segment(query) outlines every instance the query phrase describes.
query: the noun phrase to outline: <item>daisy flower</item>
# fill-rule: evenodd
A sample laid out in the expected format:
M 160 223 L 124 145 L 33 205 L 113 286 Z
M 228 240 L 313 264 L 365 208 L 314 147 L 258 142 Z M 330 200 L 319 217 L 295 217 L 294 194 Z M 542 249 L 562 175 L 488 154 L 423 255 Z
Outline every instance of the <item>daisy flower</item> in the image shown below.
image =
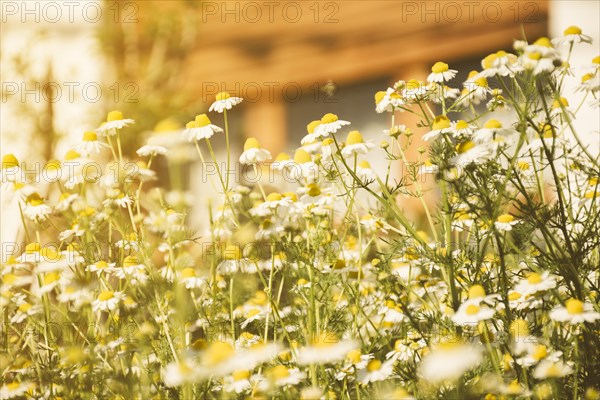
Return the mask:
M 0 173 L 1 175 L 1 183 L 21 181 L 21 172 L 20 165 L 17 158 L 14 154 L 5 154 L 2 159 L 2 164 Z
M 375 94 L 376 113 L 380 113 L 387 112 L 391 112 L 403 106 L 405 103 L 400 93 L 398 93 L 394 88 L 389 88 L 385 91 L 380 91 Z
M 291 158 L 291 156 L 287 153 L 283 152 L 279 154 L 271 164 L 271 168 L 278 171 L 282 171 L 288 167 L 289 167 L 289 165 L 294 163 L 294 162 Z
M 593 92 L 591 93 L 598 91 L 600 88 L 600 74 L 596 73 L 587 73 L 582 76 L 581 81 L 577 88 L 578 91 Z
M 499 216 L 498 217 L 494 223 L 494 225 L 498 230 L 503 231 L 509 231 L 513 229 L 513 225 L 514 226 L 522 222 L 513 216 L 509 214 L 503 214 Z
M 111 271 L 116 265 L 116 263 L 108 263 L 104 261 L 101 260 L 87 266 L 86 270 L 90 272 L 94 272 L 99 276 L 106 273 Z
M 117 131 L 118 130 L 131 125 L 135 122 L 133 119 L 125 119 L 121 111 L 112 111 L 108 113 L 106 121 L 96 130 L 97 132 L 105 135 L 110 136 L 116 135 Z
M 317 165 L 312 159 L 311 155 L 303 149 L 301 148 L 296 151 L 294 155 L 293 164 L 290 164 L 288 168 L 289 170 L 289 177 L 293 180 L 303 179 L 309 183 L 313 182 L 317 180 L 319 174 L 319 170 Z
M 43 180 L 47 182 L 58 182 L 60 179 L 62 170 L 60 161 L 56 160 L 49 160 L 44 166 L 42 173 Z
M 322 124 L 322 120 L 314 120 L 309 123 L 306 128 L 307 130 L 307 135 L 306 135 L 301 139 L 301 143 L 303 146 L 312 143 L 316 142 L 319 138 L 321 136 L 317 134 L 316 135 L 315 130 L 318 126 Z
M 549 313 L 551 319 L 560 322 L 567 322 L 573 325 L 587 322 L 592 323 L 599 319 L 600 319 L 600 314 L 594 310 L 594 306 L 590 303 L 586 302 L 585 303 L 575 298 L 570 298 L 565 302 L 565 306 L 558 306 Z
M 272 159 L 270 152 L 265 149 L 260 148 L 260 145 L 257 139 L 253 138 L 248 138 L 244 145 L 244 152 L 241 154 L 239 159 L 240 163 L 247 165 L 255 164 L 261 162 Z
M 203 114 L 196 116 L 195 120 L 191 121 L 186 124 L 186 128 L 183 132 L 189 142 L 196 141 L 203 139 L 208 139 L 212 137 L 215 133 L 219 133 L 223 132 L 222 128 L 212 124 L 210 120 L 206 114 Z
M 92 302 L 92 306 L 94 311 L 112 311 L 116 309 L 121 301 L 125 299 L 124 293 L 117 291 L 112 291 L 106 290 L 99 293 L 98 297 Z
M 31 221 L 39 222 L 45 219 L 50 215 L 52 211 L 50 207 L 44 203 L 44 201 L 38 193 L 34 192 L 25 198 L 25 205 L 23 209 L 23 214 L 28 217 Z
M 194 383 L 197 379 L 197 365 L 193 360 L 187 358 L 178 361 L 180 362 L 172 362 L 167 365 L 162 372 L 162 379 L 167 387 L 174 387 L 181 386 L 188 383 Z
M 321 137 L 326 137 L 336 132 L 344 126 L 350 125 L 350 122 L 338 119 L 337 115 L 331 113 L 327 113 L 321 118 L 320 123 L 314 130 L 314 134 L 316 138 Z
M 562 37 L 556 38 L 552 40 L 552 43 L 556 45 L 582 43 L 592 43 L 592 39 L 590 36 L 583 34 L 582 29 L 577 26 L 570 26 L 564 30 Z
M 427 80 L 429 82 L 442 82 L 450 80 L 455 77 L 455 76 L 458 71 L 449 69 L 448 63 L 440 62 L 436 62 L 431 69 L 432 72 L 428 75 Z
M 501 50 L 485 57 L 481 62 L 483 69 L 477 76 L 477 78 L 482 77 L 490 77 L 496 75 L 513 77 L 516 73 L 520 72 L 524 69 L 517 64 L 518 59 L 516 55 Z
M 389 360 L 382 363 L 382 362 L 376 359 L 374 359 L 369 361 L 366 367 L 358 372 L 357 379 L 364 385 L 374 382 L 385 380 L 389 378 L 393 374 L 394 370 L 394 360 Z
M 0 399 L 11 399 L 24 396 L 27 393 L 31 391 L 35 388 L 35 384 L 28 382 L 12 382 L 3 384 L 0 388 Z
M 305 379 L 306 374 L 297 368 L 289 368 L 283 365 L 278 365 L 271 368 L 264 373 L 267 378 L 269 383 L 277 387 L 290 386 L 297 385 Z
M 243 99 L 238 97 L 233 97 L 227 92 L 220 92 L 215 96 L 215 100 L 209 108 L 209 112 L 215 111 L 222 114 L 225 110 L 230 110 L 233 106 L 237 105 L 242 102 Z
M 470 325 L 475 326 L 481 321 L 487 320 L 493 318 L 495 311 L 494 309 L 487 307 L 478 305 L 476 301 L 468 300 L 462 304 L 451 318 L 454 323 L 458 325 Z
M 311 345 L 298 349 L 297 356 L 298 365 L 321 364 L 331 363 L 343 360 L 348 352 L 358 347 L 357 344 L 354 340 L 338 340 L 335 335 L 329 332 L 322 332 L 320 336 L 314 340 Z
M 545 271 L 541 274 L 533 272 L 528 274 L 526 279 L 521 280 L 515 287 L 515 291 L 523 295 L 532 295 L 538 292 L 542 292 L 547 291 L 556 287 L 556 278 L 547 271 Z
M 227 245 L 223 253 L 223 260 L 217 267 L 217 271 L 222 274 L 227 275 L 235 273 L 240 271 L 244 271 L 248 263 L 246 259 L 243 256 L 241 249 L 236 245 Z
M 514 129 L 504 128 L 501 122 L 495 119 L 490 119 L 484 124 L 483 128 L 476 131 L 473 136 L 473 140 L 478 143 L 502 142 L 506 142 L 509 136 L 517 133 Z
M 451 124 L 450 120 L 445 115 L 435 116 L 432 126 L 432 130 L 427 133 L 423 135 L 422 139 L 426 141 L 437 138 L 441 134 L 445 131 L 449 131 Z
M 533 372 L 533 377 L 536 379 L 541 380 L 549 378 L 560 378 L 573 373 L 573 369 L 570 365 L 559 360 L 555 361 L 545 359 L 540 362 L 536 367 Z
M 476 71 L 471 71 L 466 81 L 463 83 L 464 89 L 461 95 L 464 96 L 464 100 L 471 102 L 476 105 L 487 98 L 487 97 L 491 92 L 488 81 L 486 77 L 480 76 L 480 73 Z
M 186 268 L 181 271 L 180 276 L 180 283 L 184 285 L 188 289 L 200 288 L 205 284 L 205 280 L 202 278 L 197 276 L 194 268 Z
M 444 343 L 436 346 L 424 357 L 419 365 L 419 371 L 423 378 L 428 382 L 434 384 L 440 384 L 446 381 L 455 381 L 461 377 L 465 372 L 480 364 L 482 357 L 480 349 L 472 345 L 457 343 Z
M 341 152 L 344 157 L 350 157 L 356 154 L 364 154 L 375 147 L 371 142 L 365 142 L 360 132 L 358 131 L 352 131 L 348 133 L 345 144 Z
M 486 144 L 477 144 L 470 140 L 460 143 L 456 146 L 457 156 L 453 157 L 450 161 L 454 164 L 460 167 L 463 167 L 473 163 L 481 163 L 490 159 L 493 154 L 491 148 Z
M 43 307 L 40 305 L 33 305 L 27 302 L 22 302 L 18 307 L 16 313 L 12 317 L 10 321 L 11 323 L 16 324 L 24 321 L 29 317 L 40 313 L 43 311 Z
M 376 180 L 376 176 L 369 162 L 364 160 L 359 162 L 356 168 L 355 173 L 357 176 L 363 183 L 375 181 Z
M 252 384 L 250 380 L 251 375 L 250 371 L 246 370 L 239 370 L 234 372 L 229 376 L 225 377 L 224 382 L 223 389 L 227 392 L 244 393 L 252 388 Z
M 163 147 L 164 146 L 147 144 L 138 149 L 136 152 L 137 155 L 141 157 L 154 157 L 158 155 L 165 155 L 167 152 L 167 148 Z
M 74 193 L 65 192 L 60 195 L 55 207 L 58 211 L 65 211 L 69 209 L 78 198 L 78 194 Z
M 108 144 L 98 141 L 97 132 L 89 131 L 84 133 L 82 138 L 82 142 L 73 147 L 75 151 L 76 151 L 86 157 L 93 154 L 98 154 L 103 149 L 109 147 Z

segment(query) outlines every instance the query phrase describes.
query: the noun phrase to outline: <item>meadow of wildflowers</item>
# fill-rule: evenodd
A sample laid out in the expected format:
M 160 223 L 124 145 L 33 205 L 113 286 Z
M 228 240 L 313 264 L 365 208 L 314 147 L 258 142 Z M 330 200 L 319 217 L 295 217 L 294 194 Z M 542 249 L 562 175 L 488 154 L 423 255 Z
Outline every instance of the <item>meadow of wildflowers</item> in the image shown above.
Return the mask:
M 352 128 L 351 116 L 327 114 L 307 124 L 307 134 L 294 152 L 272 155 L 254 138 L 247 138 L 242 152 L 236 155 L 230 142 L 228 117 L 244 99 L 220 92 L 208 111 L 172 134 L 189 142 L 203 166 L 215 166 L 209 182 L 221 200 L 207 212 L 209 229 L 197 233 L 187 221 L 188 211 L 182 196 L 159 186 L 153 161 L 168 155 L 168 147 L 150 143 L 129 154 L 123 152 L 122 137 L 136 134 L 135 121 L 114 110 L 99 127 L 83 134 L 61 160 L 50 160 L 33 175 L 32 163 L 4 153 L 1 174 L 4 195 L 18 198 L 25 245 L 4 246 L 0 306 L 2 310 L 0 399 L 502 399 L 599 399 L 600 165 L 600 155 L 581 139 L 599 132 L 576 132 L 573 123 L 581 107 L 599 108 L 600 57 L 583 66 L 568 63 L 574 46 L 589 46 L 590 39 L 573 25 L 559 38 L 515 42 L 513 53 L 499 51 L 483 58 L 480 71 L 472 71 L 464 83 L 453 82 L 457 72 L 441 61 L 434 64 L 426 81 L 405 80 L 375 94 L 375 110 L 393 119 L 376 144 Z M 258 173 L 268 168 L 289 184 L 276 192 L 258 182 L 244 185 L 228 173 L 236 166 Z M 406 151 L 415 134 L 402 120 L 408 114 L 429 131 L 422 137 L 431 145 L 411 160 Z M 422 227 L 407 217 L 402 203 L 408 197 L 416 199 L 426 218 Z M 366 159 L 377 148 L 387 154 L 388 169 L 374 170 Z M 575 80 L 584 100 L 572 105 L 563 85 Z M 226 137 L 227 159 L 218 159 L 211 142 L 216 135 Z M 404 177 L 399 182 L 390 174 L 404 165 Z

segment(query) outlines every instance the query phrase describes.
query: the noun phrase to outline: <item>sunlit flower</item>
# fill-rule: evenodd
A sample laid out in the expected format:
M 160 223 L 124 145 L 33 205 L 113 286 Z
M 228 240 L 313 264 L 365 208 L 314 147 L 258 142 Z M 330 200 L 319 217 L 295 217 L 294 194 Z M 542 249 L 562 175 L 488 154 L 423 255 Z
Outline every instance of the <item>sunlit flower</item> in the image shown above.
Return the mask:
M 423 135 L 422 139 L 426 141 L 437 138 L 441 134 L 445 132 L 450 132 L 451 124 L 450 120 L 445 115 L 435 116 L 432 126 L 432 130 L 427 133 Z
M 600 313 L 595 311 L 594 307 L 591 303 L 585 302 L 586 303 L 574 298 L 570 298 L 565 302 L 565 306 L 558 306 L 550 312 L 550 318 L 559 322 L 567 322 L 572 325 L 586 323 L 592 323 L 600 318 Z
M 357 379 L 363 384 L 366 385 L 370 383 L 385 380 L 392 376 L 394 372 L 394 360 L 389 360 L 384 362 L 374 359 L 369 361 L 365 368 L 359 371 L 357 375 Z
M 110 147 L 106 143 L 99 141 L 96 132 L 88 131 L 83 134 L 82 142 L 74 146 L 74 150 L 83 155 L 87 156 L 100 153 L 101 150 Z
M 0 388 L 0 399 L 11 399 L 21 397 L 35 388 L 35 384 L 25 381 L 21 382 L 13 381 L 15 382 L 7 383 L 3 384 Z
M 208 139 L 212 137 L 215 133 L 223 132 L 222 128 L 212 124 L 210 120 L 206 114 L 203 114 L 196 116 L 195 120 L 191 121 L 186 124 L 186 129 L 182 132 L 187 138 L 189 142 L 196 141 L 203 139 Z
M 454 322 L 458 325 L 470 325 L 474 326 L 481 321 L 487 320 L 493 318 L 495 311 L 494 309 L 484 306 L 480 305 L 477 301 L 468 300 L 461 305 L 456 312 L 452 317 L 453 322 Z
M 106 121 L 96 130 L 97 132 L 105 135 L 110 136 L 116 135 L 117 131 L 118 130 L 131 125 L 134 123 L 134 119 L 125 119 L 121 111 L 112 111 L 108 113 Z
M 356 348 L 357 346 L 356 342 L 352 340 L 339 340 L 333 333 L 327 332 L 322 332 L 322 334 L 311 343 L 311 345 L 298 349 L 297 356 L 298 365 L 321 364 L 330 363 L 343 360 L 348 352 Z
M 215 111 L 222 114 L 225 110 L 230 110 L 233 106 L 237 105 L 242 102 L 242 98 L 237 97 L 233 97 L 227 92 L 220 92 L 215 96 L 215 100 L 209 108 L 209 112 Z
M 577 26 L 572 25 L 565 29 L 562 37 L 559 37 L 552 40 L 552 43 L 556 45 L 567 44 L 582 43 L 592 43 L 592 39 L 590 36 L 583 34 L 582 30 Z
M 431 69 L 432 72 L 428 75 L 427 80 L 430 82 L 442 82 L 451 80 L 455 76 L 458 71 L 449 69 L 448 64 L 441 62 L 436 62 Z
M 465 372 L 479 364 L 483 358 L 479 348 L 471 345 L 459 343 L 445 343 L 435 346 L 423 359 L 419 365 L 420 372 L 424 380 L 429 383 L 436 384 L 440 384 L 446 381 L 455 381 L 461 377 Z
M 573 368 L 569 365 L 561 361 L 554 361 L 546 359 L 541 361 L 536 367 L 533 372 L 533 377 L 537 379 L 560 378 L 573 373 Z
M 141 157 L 154 157 L 158 155 L 164 155 L 169 151 L 165 147 L 157 145 L 152 145 L 148 144 L 139 148 L 136 152 L 137 155 Z
M 509 214 L 503 214 L 499 216 L 498 217 L 494 223 L 494 225 L 498 230 L 503 231 L 509 231 L 513 229 L 514 228 L 512 227 L 522 222 L 520 220 Z
M 244 145 L 244 151 L 241 155 L 239 159 L 242 164 L 250 165 L 269 160 L 271 159 L 271 155 L 269 151 L 265 149 L 261 148 L 259 142 L 254 138 L 248 138 Z
M 320 124 L 314 128 L 314 134 L 316 138 L 322 137 L 326 137 L 336 132 L 344 126 L 350 125 L 350 122 L 342 120 L 339 120 L 337 115 L 330 113 L 323 115 L 320 121 Z
M 547 271 L 541 273 L 532 272 L 528 274 L 526 279 L 521 280 L 515 287 L 515 291 L 523 295 L 531 295 L 535 294 L 539 292 L 543 292 L 547 291 L 556 287 L 556 278 Z
M 105 291 L 100 292 L 97 298 L 92 302 L 92 306 L 95 311 L 112 311 L 116 309 L 121 301 L 125 299 L 124 293 L 117 291 L 103 290 Z
M 305 379 L 306 374 L 297 368 L 289 368 L 283 365 L 278 365 L 265 371 L 265 375 L 269 383 L 277 387 L 292 386 L 297 385 Z
M 358 131 L 351 131 L 347 136 L 345 144 L 341 152 L 344 157 L 350 157 L 356 154 L 364 154 L 375 147 L 371 142 L 365 142 L 360 132 Z
M 391 112 L 398 109 L 404 105 L 404 101 L 401 96 L 394 88 L 389 88 L 385 91 L 380 91 L 375 94 L 375 99 L 376 109 L 376 113 Z
M 25 205 L 23 209 L 23 214 L 33 221 L 40 222 L 45 219 L 51 214 L 52 210 L 44 201 L 39 194 L 36 192 L 31 194 L 25 198 Z

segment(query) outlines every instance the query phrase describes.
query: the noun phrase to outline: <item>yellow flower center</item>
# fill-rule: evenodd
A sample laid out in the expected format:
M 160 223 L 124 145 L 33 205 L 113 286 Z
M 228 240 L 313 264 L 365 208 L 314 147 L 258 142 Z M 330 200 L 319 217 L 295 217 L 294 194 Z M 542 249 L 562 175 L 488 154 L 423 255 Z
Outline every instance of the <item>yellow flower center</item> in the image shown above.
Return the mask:
M 122 112 L 118 111 L 112 111 L 108 113 L 107 118 L 107 122 L 115 121 L 124 119 Z
M 23 313 L 27 313 L 32 307 L 32 305 L 28 303 L 23 303 L 17 308 Z
M 466 141 L 456 146 L 456 149 L 459 154 L 463 154 L 474 147 L 475 147 L 475 143 L 471 141 Z
M 240 260 L 242 257 L 242 253 L 240 249 L 237 245 L 227 245 L 227 246 L 223 254 L 224 259 L 227 260 Z
M 431 71 L 434 73 L 442 73 L 448 71 L 449 68 L 447 63 L 442 62 L 437 62 L 432 66 Z
M 338 120 L 338 116 L 334 114 L 330 113 L 326 113 L 321 119 L 321 123 L 325 124 L 326 123 L 330 123 L 334 122 Z
M 282 152 L 276 157 L 276 161 L 285 161 L 290 160 L 290 155 L 284 152 Z
M 139 262 L 137 256 L 133 255 L 131 255 L 124 258 L 123 265 L 125 267 L 131 267 L 139 264 Z
M 26 254 L 30 254 L 37 253 L 39 252 L 41 248 L 40 243 L 34 242 L 35 243 L 30 243 L 26 245 L 25 252 Z
M 532 359 L 533 358 L 538 361 L 546 357 L 548 353 L 547 354 L 547 349 L 545 345 L 540 345 L 536 346 L 536 349 L 532 355 Z
M 298 201 L 298 197 L 297 197 L 296 193 L 290 192 L 286 192 L 282 194 L 284 197 L 289 198 L 294 202 Z
M 521 319 L 517 319 L 512 322 L 510 326 L 510 330 L 513 336 L 516 337 L 523 337 L 528 335 L 529 333 L 528 323 L 525 320 Z
M 34 193 L 26 197 L 26 203 L 32 206 L 38 206 L 43 204 L 43 201 L 41 197 L 38 193 Z
M 44 167 L 45 170 L 48 171 L 55 170 L 59 170 L 61 165 L 59 160 L 49 160 Z
M 479 86 L 480 87 L 488 87 L 488 83 L 487 78 L 483 77 L 480 77 L 474 81 L 475 85 Z
M 244 146 L 244 151 L 247 151 L 251 149 L 260 148 L 260 145 L 257 139 L 255 138 L 248 138 L 245 143 Z
M 600 66 L 600 56 L 597 56 L 593 58 L 592 61 L 593 64 L 599 64 Z
M 267 201 L 271 202 L 274 201 L 279 201 L 282 199 L 282 195 L 276 192 L 272 192 L 274 193 L 270 193 L 267 197 Z
M 380 370 L 382 365 L 381 361 L 377 360 L 370 360 L 367 366 L 367 370 L 370 372 L 374 372 Z
M 316 120 L 311 122 L 307 125 L 307 132 L 310 134 L 314 133 L 314 129 L 315 130 L 317 126 L 321 125 L 322 121 L 320 120 Z
M 348 133 L 346 140 L 346 144 L 348 145 L 352 145 L 362 143 L 364 142 L 363 138 L 360 132 L 358 131 L 352 131 Z
M 572 298 L 568 300 L 567 300 L 565 304 L 567 310 L 569 314 L 575 315 L 578 314 L 582 314 L 584 311 L 584 304 L 582 301 Z
M 470 126 L 469 125 L 465 120 L 458 120 L 455 125 L 456 129 L 457 129 L 461 130 L 466 129 Z
M 194 268 L 186 268 L 182 270 L 181 274 L 182 278 L 191 278 L 196 276 Z
M 469 298 L 471 299 L 485 297 L 486 295 L 485 289 L 480 285 L 473 285 L 469 290 Z
M 531 273 L 527 278 L 527 280 L 529 284 L 538 284 L 542 282 L 542 278 L 540 274 L 536 273 Z
M 283 365 L 278 365 L 269 370 L 269 374 L 268 374 L 272 379 L 277 380 L 285 378 L 289 376 L 289 370 Z
M 532 52 L 527 55 L 528 58 L 532 60 L 540 60 L 542 57 L 541 53 L 537 52 Z
M 203 359 L 209 366 L 213 366 L 218 364 L 221 362 L 226 360 L 231 357 L 234 353 L 234 348 L 229 343 L 223 342 L 213 342 L 206 351 Z
M 550 39 L 547 37 L 542 37 L 540 38 L 534 42 L 534 45 L 551 48 L 552 46 Z
M 319 187 L 315 184 L 309 184 L 307 194 L 312 197 L 315 197 L 320 195 L 321 193 L 321 191 Z
M 475 315 L 479 313 L 480 309 L 480 307 L 474 304 L 468 305 L 465 311 L 467 315 Z
M 374 99 L 375 97 L 375 104 L 377 104 L 382 101 L 386 94 L 386 92 L 384 91 L 379 91 L 375 94 Z
M 83 134 L 83 141 L 88 142 L 97 141 L 97 135 L 95 132 L 91 131 L 88 131 Z
M 216 100 L 216 101 L 220 101 L 229 99 L 231 97 L 229 93 L 227 92 L 220 92 L 215 96 Z
M 502 128 L 502 123 L 495 119 L 490 119 L 484 124 L 484 128 L 491 129 L 497 129 Z
M 593 199 L 600 196 L 600 192 L 591 190 L 585 193 L 584 197 L 588 199 Z
M 497 218 L 497 222 L 504 223 L 510 223 L 514 221 L 515 219 L 512 215 L 508 214 L 505 214 L 501 215 Z
M 571 35 L 581 35 L 582 33 L 582 29 L 577 26 L 573 26 L 570 26 L 564 30 L 564 36 Z
M 508 299 L 512 301 L 517 300 L 522 296 L 519 292 L 513 291 L 515 292 L 511 292 L 508 296 Z
M 40 250 L 40 254 L 43 256 L 46 261 L 57 261 L 59 258 L 59 253 L 54 249 L 56 248 L 49 247 L 45 247 Z
M 247 370 L 238 370 L 240 371 L 235 371 L 232 373 L 232 377 L 234 381 L 246 380 L 247 379 L 250 377 L 250 372 Z
M 351 363 L 356 364 L 360 362 L 362 354 L 360 350 L 350 350 L 352 351 L 348 352 L 346 357 Z
M 13 155 L 15 154 L 7 154 L 3 157 L 2 162 L 2 169 L 5 169 L 18 167 L 19 164 L 17 158 Z
M 442 115 L 435 117 L 432 127 L 432 130 L 439 130 L 446 129 L 450 127 L 450 121 L 446 116 Z
M 99 294 L 98 299 L 98 300 L 102 301 L 106 301 L 111 299 L 114 298 L 114 292 L 110 291 L 103 291 Z
M 207 126 L 211 124 L 211 122 L 207 115 L 205 114 L 201 114 L 196 116 L 194 121 L 197 128 L 198 127 L 203 127 Z
M 494 63 L 498 57 L 499 56 L 495 53 L 494 53 L 485 57 L 482 61 L 482 66 L 484 69 L 488 69 L 492 68 Z
M 327 138 L 322 141 L 322 145 L 323 147 L 328 146 L 334 143 L 334 140 L 331 138 Z
M 361 161 L 358 165 L 359 167 L 367 169 L 372 167 L 371 166 L 368 161 L 365 160 Z
M 586 73 L 588 74 L 583 75 L 581 81 L 583 83 L 584 83 L 593 78 L 595 76 L 591 73 Z
M 81 154 L 76 151 L 71 149 L 72 150 L 68 150 L 64 157 L 66 161 L 70 161 L 81 157 Z
M 99 261 L 95 263 L 96 268 L 99 269 L 104 269 L 108 267 L 108 263 L 105 261 Z
M 517 164 L 518 168 L 523 171 L 529 170 L 530 168 L 530 164 L 528 162 L 524 161 L 519 161 Z

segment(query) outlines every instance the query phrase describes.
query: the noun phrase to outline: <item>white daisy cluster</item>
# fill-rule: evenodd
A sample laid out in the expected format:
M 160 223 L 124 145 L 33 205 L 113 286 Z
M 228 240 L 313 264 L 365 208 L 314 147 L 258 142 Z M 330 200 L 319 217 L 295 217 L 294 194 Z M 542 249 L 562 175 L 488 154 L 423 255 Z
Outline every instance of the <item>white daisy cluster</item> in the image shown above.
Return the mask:
M 376 132 L 350 128 L 351 123 L 330 112 L 309 123 L 301 143 L 272 159 L 269 143 L 249 136 L 239 152 L 227 117 L 243 99 L 220 92 L 207 112 L 215 112 L 222 129 L 201 113 L 180 130 L 172 122 L 135 151 L 122 140 L 134 122 L 113 110 L 98 129 L 86 132 L 61 160 L 49 160 L 37 176 L 23 175 L 28 166 L 11 153 L 2 157 L 1 183 L 18 205 L 23 224 L 17 231 L 25 243 L 7 248 L 2 261 L 0 303 L 4 323 L 0 337 L 2 369 L 1 398 L 223 399 L 228 398 L 328 399 L 573 398 L 597 399 L 600 262 L 600 153 L 584 145 L 571 123 L 582 106 L 598 107 L 598 78 L 598 58 L 582 69 L 583 77 L 573 77 L 565 63 L 572 47 L 591 41 L 576 27 L 569 27 L 562 38 L 515 43 L 514 54 L 501 50 L 484 58 L 481 71 L 471 71 L 460 90 L 448 86 L 458 73 L 443 62 L 435 62 L 426 81 L 404 80 L 376 94 L 375 112 L 390 112 L 394 118 L 375 145 Z M 165 175 L 173 186 L 182 181 L 181 163 L 190 153 L 201 162 L 212 161 L 217 169 L 211 183 L 217 202 L 179 190 L 166 190 Z M 285 184 L 234 181 L 230 175 L 232 159 L 257 174 L 267 170 Z M 586 99 L 570 108 L 563 82 L 576 78 Z M 199 234 L 188 217 L 191 205 L 209 205 L 203 214 L 208 228 Z M 227 154 L 217 157 L 215 134 L 224 138 Z M 421 123 L 410 126 L 402 111 L 415 113 Z M 409 152 L 418 136 L 426 146 Z M 169 173 L 154 170 L 162 163 Z

